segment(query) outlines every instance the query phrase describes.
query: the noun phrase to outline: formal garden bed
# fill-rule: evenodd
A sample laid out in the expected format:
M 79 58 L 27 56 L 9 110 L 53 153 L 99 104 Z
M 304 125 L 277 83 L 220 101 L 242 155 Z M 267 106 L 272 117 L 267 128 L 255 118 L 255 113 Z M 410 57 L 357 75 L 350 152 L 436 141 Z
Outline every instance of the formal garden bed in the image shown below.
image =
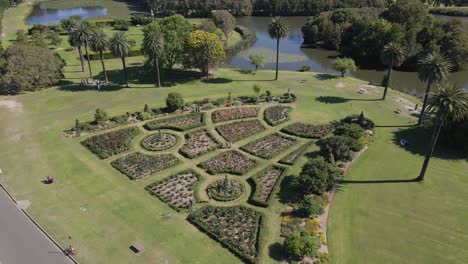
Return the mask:
M 154 173 L 171 167 L 179 163 L 180 161 L 177 157 L 171 154 L 148 155 L 139 152 L 135 152 L 124 156 L 113 161 L 111 163 L 112 166 L 133 180 L 142 179 Z
M 254 183 L 255 189 L 251 196 L 250 201 L 253 204 L 261 206 L 266 207 L 268 206 L 271 200 L 272 196 L 276 191 L 286 170 L 285 168 L 276 166 L 271 166 L 252 177 L 251 179 Z
M 234 150 L 230 150 L 220 154 L 206 161 L 199 164 L 199 166 L 205 170 L 210 174 L 227 173 L 238 175 L 242 175 L 246 173 L 256 166 L 256 160 L 251 159 L 239 152 Z
M 221 136 L 222 135 L 227 141 L 231 142 L 235 142 L 261 132 L 265 130 L 265 128 L 259 120 L 250 120 L 246 121 L 239 121 L 222 125 L 215 128 Z
M 216 123 L 240 119 L 257 117 L 258 116 L 259 108 L 255 107 L 239 107 L 235 108 L 228 108 L 217 110 L 212 113 L 212 119 L 213 123 Z
M 295 150 L 288 154 L 284 157 L 279 160 L 279 163 L 287 165 L 293 165 L 305 152 L 312 144 L 314 142 L 310 142 L 301 146 L 301 147 L 296 150 Z
M 141 141 L 141 146 L 147 150 L 152 151 L 162 151 L 167 150 L 177 145 L 178 141 L 179 141 L 177 136 L 173 134 L 164 132 L 158 132 L 160 133 L 153 134 L 146 137 Z
M 122 129 L 115 131 L 109 132 L 104 134 L 93 136 L 81 141 L 82 145 L 83 145 L 100 158 L 105 159 L 120 153 L 130 150 L 132 147 L 132 141 L 142 132 L 136 127 L 129 127 L 131 128 Z
M 163 119 L 151 121 L 145 124 L 144 126 L 146 129 L 151 131 L 159 129 L 172 129 L 178 131 L 184 131 L 195 128 L 203 126 L 205 123 L 204 117 L 204 113 L 198 112 L 193 113 L 175 116 Z
M 190 208 L 197 201 L 196 196 L 196 191 L 195 189 L 200 180 L 200 176 L 196 172 L 192 170 L 180 172 L 179 173 L 168 177 L 160 181 L 158 181 L 146 187 L 148 191 L 173 208 L 177 210 L 181 209 Z
M 213 182 L 209 184 L 206 190 L 209 197 L 215 200 L 224 202 L 226 201 L 230 201 L 234 200 L 238 198 L 243 194 L 245 190 L 245 186 L 238 180 L 234 179 L 230 179 L 226 176 L 224 179 L 220 179 Z
M 269 125 L 274 126 L 286 122 L 289 118 L 289 112 L 291 109 L 291 107 L 283 105 L 277 105 L 275 106 L 269 107 L 265 109 L 264 114 L 264 119 Z
M 192 213 L 188 216 L 188 220 L 198 228 L 219 242 L 248 263 L 256 263 L 259 251 L 260 235 L 260 231 L 263 218 L 262 214 L 252 209 L 241 206 L 229 207 L 220 207 L 206 206 Z
M 185 142 L 184 146 L 179 151 L 185 156 L 189 158 L 194 158 L 214 150 L 222 146 L 211 134 L 208 130 L 204 129 L 199 129 L 201 130 L 194 131 L 186 134 L 185 138 Z
M 275 133 L 259 139 L 241 147 L 241 149 L 251 154 L 265 159 L 269 159 L 280 153 L 288 148 L 296 142 L 296 140 L 292 138 L 284 136 L 278 133 Z
M 334 131 L 334 127 L 335 128 L 333 124 L 324 124 L 314 125 L 297 122 L 283 128 L 281 131 L 288 134 L 306 138 L 310 138 L 319 139 L 324 137 L 330 134 Z

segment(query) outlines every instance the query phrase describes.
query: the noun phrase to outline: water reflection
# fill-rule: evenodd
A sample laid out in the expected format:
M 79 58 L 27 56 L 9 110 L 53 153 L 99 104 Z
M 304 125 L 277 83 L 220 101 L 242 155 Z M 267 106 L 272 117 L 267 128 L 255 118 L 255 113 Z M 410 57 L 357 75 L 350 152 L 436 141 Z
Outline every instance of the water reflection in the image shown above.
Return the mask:
M 47 25 L 60 23 L 61 20 L 73 16 L 79 16 L 83 18 L 93 17 L 106 15 L 108 11 L 107 8 L 101 7 L 84 7 L 61 9 L 41 9 L 37 4 L 33 9 L 30 15 L 27 20 L 28 24 L 42 24 Z

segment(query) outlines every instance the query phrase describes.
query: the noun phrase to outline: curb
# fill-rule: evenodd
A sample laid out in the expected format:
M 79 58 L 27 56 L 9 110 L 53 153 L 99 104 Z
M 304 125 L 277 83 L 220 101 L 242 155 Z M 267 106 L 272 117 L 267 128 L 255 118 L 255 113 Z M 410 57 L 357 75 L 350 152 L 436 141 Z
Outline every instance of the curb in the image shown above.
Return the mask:
M 26 211 L 18 207 L 18 208 L 44 235 L 57 247 L 63 252 L 65 252 L 65 249 L 55 240 L 32 218 Z M 17 205 L 17 201 L 16 200 L 7 190 L 0 182 L 0 189 L 4 191 L 11 200 Z M 79 263 L 75 258 L 70 255 L 63 254 L 66 256 L 75 264 L 79 264 Z

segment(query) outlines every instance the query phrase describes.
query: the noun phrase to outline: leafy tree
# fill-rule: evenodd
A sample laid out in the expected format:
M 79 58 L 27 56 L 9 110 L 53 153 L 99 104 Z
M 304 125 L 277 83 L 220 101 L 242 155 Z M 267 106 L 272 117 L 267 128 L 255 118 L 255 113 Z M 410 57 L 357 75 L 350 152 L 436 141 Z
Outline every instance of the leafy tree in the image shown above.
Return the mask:
M 468 117 L 468 98 L 467 94 L 463 89 L 463 88 L 453 84 L 443 84 L 438 87 L 438 90 L 432 93 L 428 101 L 427 113 L 435 113 L 435 120 L 433 132 L 428 150 L 427 150 L 420 174 L 417 179 L 419 181 L 423 181 L 431 157 L 435 148 L 441 128 L 446 124 L 448 120 L 458 121 Z
M 381 60 L 384 65 L 387 66 L 387 72 L 384 93 L 382 99 L 385 100 L 387 93 L 390 78 L 393 67 L 397 67 L 399 66 L 404 62 L 405 58 L 405 53 L 403 49 L 399 44 L 395 43 L 391 43 L 387 45 L 386 45 L 382 51 L 381 56 Z
M 330 157 L 330 159 L 337 161 L 347 161 L 352 159 L 352 149 L 359 150 L 359 146 L 358 146 L 356 141 L 352 138 L 347 136 L 333 136 L 328 138 L 323 141 L 323 145 L 321 149 L 321 154 L 325 157 Z
M 28 38 L 26 32 L 23 30 L 18 30 L 16 33 L 16 43 L 19 44 L 27 44 L 28 42 Z
M 95 120 L 97 123 L 101 123 L 108 120 L 108 116 L 107 112 L 103 109 L 102 108 L 98 108 L 97 110 L 96 108 L 95 115 Z
M 381 17 L 392 23 L 397 23 L 404 26 L 408 30 L 414 28 L 419 28 L 428 15 L 428 7 L 422 1 L 408 0 L 399 0 L 392 3 L 381 15 Z
M 71 17 L 61 20 L 61 24 L 64 29 L 70 32 L 75 28 L 79 25 L 78 24 L 82 22 L 81 16 L 71 16 Z
M 129 87 L 128 81 L 128 77 L 127 73 L 126 64 L 125 58 L 131 53 L 131 49 L 133 45 L 134 42 L 128 38 L 126 34 L 122 31 L 119 31 L 114 34 L 111 38 L 109 42 L 109 49 L 114 56 L 119 57 L 120 57 L 122 62 L 125 81 L 125 87 Z
M 322 195 L 324 192 L 329 191 L 334 188 L 335 184 L 335 176 L 337 176 L 338 172 L 335 166 L 325 161 L 323 157 L 319 156 L 319 157 L 309 160 L 303 167 L 298 180 L 302 190 L 303 194 L 313 194 Z
M 217 10 L 212 12 L 212 16 L 214 24 L 223 31 L 226 37 L 230 36 L 229 35 L 234 29 L 236 25 L 236 20 L 232 14 L 228 11 L 224 10 Z
M 287 237 L 284 244 L 285 248 L 285 253 L 292 258 L 301 258 L 305 256 L 314 256 L 317 251 L 321 245 L 321 240 L 317 237 L 313 236 L 306 232 L 294 232 Z
M 450 62 L 453 67 L 453 70 L 459 70 L 463 68 L 467 64 L 468 60 L 468 35 L 467 35 L 462 21 L 458 19 L 453 19 L 442 25 L 442 30 L 444 33 L 439 41 L 440 45 L 440 50 L 444 55 Z
M 214 34 L 199 30 L 195 30 L 189 34 L 185 44 L 186 56 L 184 63 L 184 67 L 192 67 L 199 68 L 204 76 L 208 76 L 211 68 L 217 65 L 222 62 L 225 58 L 225 53 L 221 43 L 218 37 Z
M 108 82 L 108 78 L 104 60 L 103 55 L 104 52 L 108 49 L 110 44 L 109 41 L 108 36 L 101 30 L 94 30 L 91 35 L 90 38 L 90 49 L 95 52 L 98 52 L 102 66 L 103 71 L 105 80 L 105 82 Z
M 47 41 L 46 43 L 45 33 L 41 33 L 37 31 L 33 33 L 32 38 L 32 43 L 35 47 L 36 46 L 44 48 L 47 48 L 48 46 Z
M 47 36 L 47 37 L 50 41 L 50 44 L 56 46 L 56 47 L 60 46 L 62 42 L 62 38 L 59 36 L 61 35 L 55 32 L 50 32 Z
M 259 54 L 252 54 L 248 57 L 249 59 L 251 64 L 255 66 L 255 71 L 257 71 L 259 67 L 263 67 L 265 64 L 265 57 L 263 55 Z
M 193 28 L 191 23 L 184 18 L 183 16 L 179 15 L 174 15 L 169 17 L 165 17 L 161 19 L 148 25 L 150 26 L 154 23 L 158 24 L 164 39 L 164 51 L 163 58 L 165 67 L 172 71 L 173 67 L 178 63 L 182 63 L 184 58 L 185 50 L 185 41 L 188 37 Z
M 173 92 L 169 93 L 166 99 L 166 105 L 169 110 L 174 111 L 183 108 L 184 104 L 184 102 L 183 98 L 181 94 L 176 92 Z
M 333 68 L 338 71 L 341 72 L 341 77 L 345 77 L 344 76 L 346 72 L 354 71 L 356 70 L 356 66 L 354 60 L 350 58 L 338 58 L 334 60 L 333 59 L 332 64 Z
M 60 57 L 48 49 L 35 46 L 15 44 L 8 47 L 5 51 L 1 53 L 0 62 L 0 93 L 11 94 L 15 94 L 25 90 L 36 90 L 56 84 L 63 76 L 62 71 L 64 64 Z
M 161 87 L 159 64 L 158 58 L 160 57 L 163 52 L 164 42 L 163 36 L 162 36 L 161 32 L 154 27 L 144 31 L 144 37 L 143 42 L 142 49 L 146 55 L 150 57 L 153 63 L 153 67 L 156 72 L 155 75 L 157 76 L 155 80 L 155 86 Z
M 200 30 L 205 31 L 211 33 L 213 33 L 218 36 L 219 39 L 224 41 L 226 38 L 226 37 L 223 31 L 215 25 L 213 21 L 210 20 L 206 20 L 202 22 L 202 24 L 197 28 Z
M 268 26 L 268 33 L 271 39 L 276 39 L 276 69 L 275 80 L 278 80 L 278 76 L 279 56 L 279 51 L 280 39 L 286 38 L 288 34 L 288 28 L 281 17 L 276 17 L 272 19 L 272 21 Z
M 451 65 L 443 55 L 438 52 L 434 52 L 427 55 L 419 61 L 418 78 L 423 82 L 427 82 L 427 87 L 425 92 L 423 104 L 420 116 L 419 115 L 418 125 L 422 125 L 423 120 L 429 95 L 433 84 L 440 82 L 446 79 L 451 69 Z
M 335 135 L 342 135 L 350 137 L 356 139 L 358 139 L 364 136 L 365 136 L 364 130 L 359 124 L 353 123 L 344 123 L 346 124 L 339 125 L 335 130 Z
M 307 197 L 302 200 L 302 206 L 306 217 L 312 217 L 314 218 L 324 213 L 324 209 L 320 201 L 313 197 Z

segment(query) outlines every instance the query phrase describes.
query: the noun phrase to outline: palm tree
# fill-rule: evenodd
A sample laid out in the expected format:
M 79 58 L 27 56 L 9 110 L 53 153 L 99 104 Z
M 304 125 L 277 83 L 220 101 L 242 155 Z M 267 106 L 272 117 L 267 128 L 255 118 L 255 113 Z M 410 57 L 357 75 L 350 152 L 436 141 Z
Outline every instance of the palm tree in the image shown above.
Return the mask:
M 88 64 L 90 78 L 94 78 L 93 77 L 90 60 L 88 49 L 88 44 L 91 33 L 91 28 L 87 22 L 83 21 L 76 26 L 77 27 L 73 30 L 72 34 L 76 36 L 76 38 L 80 40 L 79 41 L 85 48 L 85 52 Z
M 426 154 L 420 174 L 417 179 L 419 181 L 423 181 L 429 162 L 435 148 L 441 128 L 446 124 L 448 120 L 455 121 L 459 121 L 468 116 L 468 98 L 467 94 L 462 87 L 452 84 L 446 84 L 439 86 L 437 91 L 431 94 L 431 96 L 428 101 L 428 106 L 427 110 L 429 114 L 435 113 L 435 120 L 433 132 L 428 150 Z
M 100 57 L 101 62 L 103 71 L 104 72 L 105 82 L 108 82 L 108 79 L 104 61 L 103 56 L 103 52 L 107 50 L 109 46 L 109 40 L 106 34 L 101 30 L 96 30 L 92 32 L 90 39 L 90 49 L 95 52 L 98 52 Z
M 288 33 L 288 28 L 284 22 L 283 21 L 281 17 L 274 17 L 268 27 L 268 33 L 271 39 L 275 39 L 277 40 L 276 49 L 276 71 L 275 80 L 278 80 L 278 74 L 279 54 L 279 49 L 280 39 L 286 38 Z
M 418 78 L 422 81 L 427 83 L 427 87 L 425 92 L 423 104 L 421 112 L 418 123 L 421 127 L 423 121 L 426 108 L 427 102 L 431 88 L 433 84 L 441 81 L 446 79 L 451 69 L 451 65 L 448 61 L 443 55 L 438 52 L 434 52 L 429 54 L 423 58 L 419 61 L 419 65 Z
M 155 30 L 144 31 L 144 38 L 142 46 L 142 50 L 149 56 L 151 57 L 154 65 L 153 66 L 156 73 L 157 78 L 155 80 L 155 86 L 161 87 L 160 74 L 158 58 L 162 52 L 164 44 L 164 40 L 162 35 L 159 31 Z
M 79 38 L 77 33 L 73 31 L 69 33 L 68 41 L 70 46 L 78 48 L 79 55 L 81 66 L 81 71 L 84 72 L 84 60 L 83 56 L 82 47 L 83 44 Z
M 119 57 L 121 58 L 123 66 L 123 70 L 124 74 L 125 82 L 127 88 L 129 87 L 128 82 L 128 78 L 125 61 L 125 57 L 131 53 L 132 41 L 127 37 L 123 31 L 118 31 L 120 32 L 117 32 L 112 36 L 110 40 L 109 49 L 114 56 Z
M 390 82 L 390 77 L 393 67 L 397 67 L 401 65 L 403 62 L 405 58 L 405 54 L 403 49 L 399 44 L 395 43 L 391 43 L 387 45 L 386 45 L 382 51 L 381 54 L 381 60 L 384 65 L 387 66 L 387 75 L 386 77 L 384 93 L 382 99 L 385 100 L 387 94 L 389 82 Z

